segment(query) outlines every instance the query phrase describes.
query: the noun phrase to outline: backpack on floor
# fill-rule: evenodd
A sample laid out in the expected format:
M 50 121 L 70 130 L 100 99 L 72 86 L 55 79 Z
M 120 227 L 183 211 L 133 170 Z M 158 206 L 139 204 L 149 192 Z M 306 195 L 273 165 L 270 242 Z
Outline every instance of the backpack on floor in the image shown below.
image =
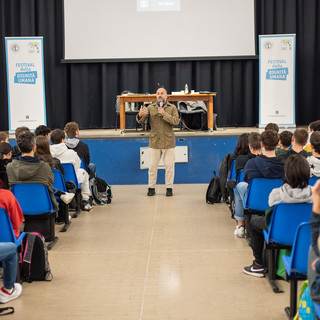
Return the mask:
M 297 320 L 311 320 L 315 319 L 315 314 L 314 305 L 312 300 L 310 296 L 310 292 L 309 283 L 307 279 L 306 281 L 304 281 L 301 287 L 298 302 L 298 309 L 296 314 L 294 318 L 292 319 Z
M 48 253 L 44 237 L 40 234 L 35 232 L 27 233 L 23 240 L 23 246 L 24 250 L 21 254 L 21 278 L 25 281 L 29 282 L 36 281 L 51 281 L 53 277 L 51 273 L 50 267 L 48 259 Z
M 206 196 L 206 202 L 209 204 L 220 203 L 221 199 L 221 195 L 220 180 L 218 176 L 217 178 L 215 171 L 213 171 L 214 176 L 211 180 L 207 189 Z
M 92 196 L 94 201 L 99 205 L 103 205 L 111 203 L 112 195 L 111 186 L 104 180 L 96 176 L 89 180 L 90 189 L 92 194 Z

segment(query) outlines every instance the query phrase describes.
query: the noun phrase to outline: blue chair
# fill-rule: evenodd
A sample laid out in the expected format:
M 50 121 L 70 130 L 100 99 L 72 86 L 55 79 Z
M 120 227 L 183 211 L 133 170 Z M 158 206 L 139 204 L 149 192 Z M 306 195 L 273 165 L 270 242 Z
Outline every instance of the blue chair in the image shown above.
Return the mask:
M 76 211 L 73 216 L 73 218 L 76 218 L 79 214 L 81 211 L 81 189 L 80 191 L 81 185 L 78 181 L 74 166 L 72 163 L 62 163 L 63 168 L 65 169 L 65 173 L 64 177 L 65 181 L 71 181 L 75 184 L 76 188 L 76 192 L 75 196 L 76 202 Z
M 268 199 L 271 192 L 274 188 L 278 188 L 282 186 L 284 181 L 283 179 L 275 179 L 259 178 L 255 178 L 250 181 L 247 194 L 247 198 L 243 204 L 245 210 L 258 211 L 263 212 L 269 208 Z
M 296 232 L 291 254 L 291 256 L 282 255 L 282 258 L 288 278 L 290 281 L 290 307 L 286 307 L 285 311 L 288 317 L 292 319 L 296 313 L 297 307 L 297 281 L 300 280 L 306 279 L 308 270 L 308 258 L 309 248 L 311 244 L 311 235 L 310 226 L 308 222 L 302 222 L 299 226 Z
M 83 158 L 80 158 L 81 162 L 80 168 L 81 168 L 87 171 L 86 165 Z
M 17 240 L 16 236 L 15 236 L 11 221 L 7 212 L 4 208 L 0 207 L 0 242 L 11 242 L 15 244 L 17 248 L 17 253 L 21 252 L 21 244 L 23 239 L 25 235 L 25 232 L 20 233 L 20 234 Z M 20 266 L 18 262 L 17 271 L 17 282 L 20 282 Z
M 243 206 L 245 215 L 246 235 L 247 239 L 250 239 L 249 228 L 248 228 L 252 214 L 259 215 L 264 215 L 265 210 L 269 208 L 268 201 L 269 195 L 273 189 L 282 186 L 283 182 L 283 179 L 254 178 L 250 182 L 248 188 L 246 200 L 243 202 Z
M 233 160 L 231 166 L 229 174 L 229 176 L 228 180 L 236 180 L 236 175 L 235 166 L 236 160 Z
M 319 178 L 320 177 L 310 177 L 309 181 L 309 185 L 312 186 L 314 186 L 316 182 Z
M 12 225 L 11 221 L 7 212 L 4 208 L 0 207 L 0 242 L 10 242 L 15 243 L 16 247 L 20 246 L 21 243 L 25 235 L 25 232 L 22 232 L 19 236 L 17 240 L 12 226 Z
M 47 188 L 45 185 L 34 183 L 23 183 L 21 184 L 12 184 L 12 191 L 19 203 L 25 218 L 25 224 L 24 231 L 29 232 L 37 232 L 43 235 L 46 242 L 50 242 L 47 247 L 49 251 L 59 239 L 55 235 L 55 223 L 56 213 L 53 207 L 51 199 Z
M 318 319 L 319 317 L 320 319 L 320 305 L 316 303 L 314 303 L 315 313 Z
M 279 203 L 275 205 L 269 227 L 268 231 L 263 231 L 266 244 L 267 261 L 268 271 L 267 277 L 274 292 L 277 293 L 281 292 L 275 282 L 276 276 L 276 250 L 281 249 L 290 249 L 293 244 L 296 231 L 299 225 L 303 222 L 309 221 L 312 213 L 312 203 Z
M 244 173 L 243 169 L 241 169 L 238 174 L 237 179 L 237 183 L 244 182 Z
M 57 220 L 62 222 L 64 223 L 64 227 L 59 231 L 62 232 L 66 232 L 72 222 L 69 219 L 69 205 L 65 204 L 58 196 L 55 197 L 58 203 L 59 207 L 58 217 Z M 63 176 L 60 170 L 52 170 L 52 171 L 54 175 L 54 185 L 52 185 L 60 191 L 67 192 L 68 192 L 65 183 Z

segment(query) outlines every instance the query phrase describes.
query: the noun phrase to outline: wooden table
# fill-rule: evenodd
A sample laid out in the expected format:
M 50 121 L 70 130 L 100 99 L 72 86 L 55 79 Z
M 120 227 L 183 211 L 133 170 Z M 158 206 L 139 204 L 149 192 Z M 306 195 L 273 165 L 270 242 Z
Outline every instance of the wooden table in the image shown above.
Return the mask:
M 188 94 L 168 95 L 167 99 L 169 102 L 186 101 L 207 101 L 207 112 L 208 130 L 211 131 L 213 130 L 213 97 L 216 96 L 216 93 L 209 93 L 207 94 Z M 121 95 L 117 96 L 120 100 L 120 130 L 122 133 L 125 129 L 125 102 L 156 102 L 156 94 L 148 95 L 133 95 Z

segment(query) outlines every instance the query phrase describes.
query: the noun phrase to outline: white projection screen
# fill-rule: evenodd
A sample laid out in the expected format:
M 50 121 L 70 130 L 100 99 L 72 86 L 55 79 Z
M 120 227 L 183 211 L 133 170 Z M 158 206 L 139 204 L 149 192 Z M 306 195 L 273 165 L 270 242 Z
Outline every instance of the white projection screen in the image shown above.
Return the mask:
M 64 36 L 65 62 L 96 60 L 117 61 L 171 59 L 202 59 L 218 57 L 255 56 L 255 19 L 254 15 L 255 7 L 254 0 L 64 0 Z

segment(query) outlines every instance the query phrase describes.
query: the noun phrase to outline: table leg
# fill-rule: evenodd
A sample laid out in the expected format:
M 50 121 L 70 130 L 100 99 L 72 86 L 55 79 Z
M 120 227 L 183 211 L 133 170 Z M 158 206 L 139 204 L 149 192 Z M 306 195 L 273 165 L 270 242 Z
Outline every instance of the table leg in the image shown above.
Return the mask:
M 124 99 L 120 98 L 120 132 L 123 132 L 125 129 L 125 104 Z
M 211 131 L 213 130 L 213 96 L 210 96 L 208 103 L 207 110 L 207 116 L 208 130 Z

